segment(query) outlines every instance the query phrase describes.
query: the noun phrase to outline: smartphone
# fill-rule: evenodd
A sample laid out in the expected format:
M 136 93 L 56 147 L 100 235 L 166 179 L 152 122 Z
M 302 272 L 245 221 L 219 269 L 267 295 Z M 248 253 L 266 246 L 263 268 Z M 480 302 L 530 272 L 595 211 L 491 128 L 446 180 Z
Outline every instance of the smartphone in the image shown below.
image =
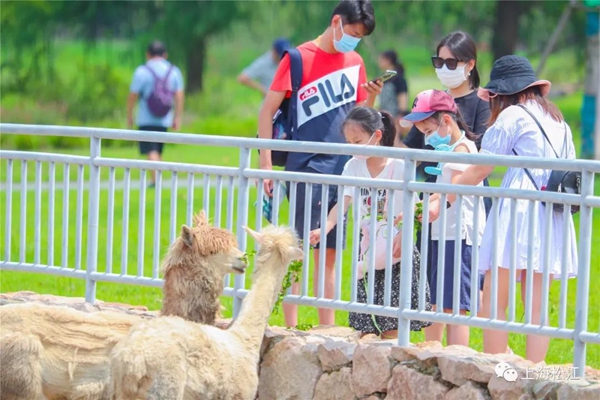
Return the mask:
M 380 81 L 383 83 L 395 76 L 397 73 L 396 71 L 392 70 L 386 70 L 384 73 L 370 81 L 373 82 Z

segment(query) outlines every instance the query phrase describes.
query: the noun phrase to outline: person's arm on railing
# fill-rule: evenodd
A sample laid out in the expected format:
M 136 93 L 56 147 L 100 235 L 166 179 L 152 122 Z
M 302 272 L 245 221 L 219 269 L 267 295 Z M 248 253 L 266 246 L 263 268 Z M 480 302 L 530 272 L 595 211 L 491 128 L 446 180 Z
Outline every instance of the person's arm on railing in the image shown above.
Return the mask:
M 475 186 L 481 183 L 485 178 L 489 176 L 495 167 L 494 166 L 478 165 L 472 165 L 463 172 L 453 177 L 452 182 L 453 185 L 470 185 Z M 441 206 L 440 202 L 442 197 L 438 194 L 434 194 L 430 199 L 429 209 L 430 221 L 431 222 L 435 221 L 439 216 Z M 446 199 L 451 205 L 456 199 L 456 194 L 448 194 Z
M 277 91 L 269 90 L 264 100 L 259 114 L 258 123 L 258 137 L 264 139 L 272 139 L 273 117 L 286 96 L 286 91 Z M 267 170 L 272 170 L 271 150 L 264 149 L 260 151 L 260 169 Z M 264 179 L 264 191 L 268 196 L 272 197 L 273 182 L 269 179 Z
M 336 225 L 337 223 L 337 212 L 339 204 L 340 203 L 336 203 L 330 211 L 328 215 L 325 230 L 327 235 Z M 319 243 L 321 234 L 321 229 L 316 229 L 310 232 L 309 237 L 310 244 L 314 246 Z M 349 205 L 351 204 L 352 198 L 351 196 L 344 196 L 343 203 L 343 215 L 347 212 Z

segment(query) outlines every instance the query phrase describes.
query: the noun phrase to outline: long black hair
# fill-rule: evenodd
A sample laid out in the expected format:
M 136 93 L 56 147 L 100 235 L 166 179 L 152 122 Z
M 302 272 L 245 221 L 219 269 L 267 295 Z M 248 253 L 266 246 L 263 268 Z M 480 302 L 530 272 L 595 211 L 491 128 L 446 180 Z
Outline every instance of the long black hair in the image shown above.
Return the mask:
M 358 125 L 366 132 L 371 134 L 380 129 L 382 133 L 381 145 L 388 147 L 393 147 L 395 142 L 396 134 L 396 128 L 392 115 L 385 111 L 377 111 L 371 108 L 362 106 L 358 106 L 353 108 L 347 116 L 342 125 L 342 132 L 347 123 L 353 123 Z
M 397 52 L 393 50 L 388 50 L 381 53 L 380 57 L 387 59 L 394 67 L 394 68 L 399 76 L 400 76 L 404 75 L 405 71 L 404 67 L 401 61 L 399 60 Z
M 477 89 L 480 84 L 480 80 L 479 73 L 477 69 L 477 51 L 475 42 L 468 33 L 461 31 L 455 31 L 443 38 L 438 45 L 436 52 L 438 56 L 441 48 L 445 46 L 449 49 L 453 56 L 462 61 L 467 62 L 474 59 L 475 64 L 468 78 L 469 80 L 471 89 Z

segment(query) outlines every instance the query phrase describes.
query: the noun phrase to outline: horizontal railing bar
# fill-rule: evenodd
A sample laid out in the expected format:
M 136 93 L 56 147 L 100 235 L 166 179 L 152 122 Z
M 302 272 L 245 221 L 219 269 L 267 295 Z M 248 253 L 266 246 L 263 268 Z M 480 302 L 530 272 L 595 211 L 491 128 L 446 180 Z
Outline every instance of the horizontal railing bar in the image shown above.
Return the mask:
M 208 174 L 226 176 L 237 176 L 239 173 L 239 168 L 189 164 L 169 162 L 161 162 L 159 163 L 151 161 L 108 158 L 99 157 L 94 160 L 94 165 L 105 167 L 132 168 L 167 171 L 171 171 L 202 174 Z
M 86 275 L 86 270 L 77 270 L 70 268 L 65 268 L 53 266 L 49 266 L 40 264 L 4 261 L 0 261 L 0 270 L 41 273 L 59 276 L 85 279 Z
M 12 159 L 32 161 L 51 162 L 55 162 L 69 164 L 84 165 L 88 165 L 90 161 L 90 156 L 79 156 L 60 154 L 40 152 L 18 151 L 0 150 L 0 159 Z
M 581 332 L 579 336 L 580 340 L 587 343 L 591 343 L 600 344 L 600 333 L 585 332 Z
M 451 152 L 437 152 L 422 150 L 376 146 L 358 146 L 346 144 L 338 144 L 314 142 L 305 142 L 285 140 L 277 140 L 183 133 L 169 133 L 115 129 L 13 124 L 0 124 L 0 131 L 4 133 L 88 137 L 94 136 L 105 139 L 140 141 L 148 141 L 168 143 L 239 147 L 309 153 L 360 155 L 365 155 L 417 160 L 421 161 L 444 162 L 512 167 L 521 168 L 533 168 L 580 171 L 586 170 L 600 174 L 600 161 L 590 160 L 571 160 L 550 158 L 505 156 L 501 155 L 459 153 Z
M 460 324 L 479 328 L 500 330 L 523 334 L 530 334 L 548 336 L 553 338 L 573 340 L 574 336 L 574 330 L 563 328 L 543 326 L 498 320 L 491 320 L 479 317 L 430 312 L 431 311 L 405 310 L 401 314 L 409 319 L 450 324 Z
M 485 197 L 493 197 L 523 199 L 576 205 L 580 205 L 580 196 L 576 195 L 553 192 L 518 189 L 499 188 L 491 187 L 418 182 L 409 182 L 406 186 L 409 191 L 417 192 L 444 193 L 448 194 L 471 195 Z M 244 171 L 244 177 L 256 179 L 271 179 L 283 181 L 290 181 L 333 185 L 356 186 L 369 188 L 374 187 L 379 189 L 398 190 L 404 190 L 405 185 L 404 181 L 395 181 L 376 179 L 360 178 L 321 174 L 311 174 L 299 172 L 259 170 L 255 169 L 248 169 Z
M 89 274 L 91 278 L 96 281 L 105 282 L 122 283 L 136 285 L 155 287 L 161 288 L 163 284 L 163 279 L 156 279 L 148 277 L 141 276 L 123 275 L 113 273 L 93 272 Z

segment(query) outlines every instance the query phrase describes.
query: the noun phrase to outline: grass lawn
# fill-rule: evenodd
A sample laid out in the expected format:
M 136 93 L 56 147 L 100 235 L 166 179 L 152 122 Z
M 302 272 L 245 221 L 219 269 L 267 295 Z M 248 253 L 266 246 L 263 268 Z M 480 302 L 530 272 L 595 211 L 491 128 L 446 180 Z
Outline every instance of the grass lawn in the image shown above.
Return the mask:
M 143 203 L 138 189 L 131 189 L 128 218 L 123 216 L 123 190 L 115 191 L 113 233 L 108 232 L 109 201 L 107 188 L 101 190 L 99 236 L 98 271 L 107 271 L 109 258 L 112 258 L 112 272 L 121 273 L 124 267 L 129 274 L 138 274 L 138 265 L 144 269 L 144 276 L 157 276 L 158 259 L 167 251 L 171 232 L 179 233 L 180 226 L 188 221 L 187 209 L 188 185 L 180 185 L 176 195 L 176 213 L 171 214 L 171 174 L 165 172 L 162 191 L 148 190 Z M 88 191 L 82 192 L 82 208 L 77 208 L 77 192 L 72 184 L 69 196 L 69 213 L 62 214 L 63 192 L 58 190 L 55 195 L 55 217 L 52 244 L 49 235 L 49 192 L 43 191 L 41 197 L 40 223 L 41 263 L 48 263 L 49 248 L 53 248 L 55 265 L 62 265 L 64 253 L 70 268 L 79 267 L 85 270 Z M 25 290 L 73 297 L 84 296 L 85 285 L 83 280 L 38 274 L 3 271 L 0 280 L 2 292 Z M 227 179 L 223 179 L 220 219 L 216 214 L 217 189 L 213 184 L 209 192 L 205 190 L 202 176 L 195 176 L 192 208 L 196 213 L 208 201 L 210 217 L 221 226 L 235 229 L 237 214 L 237 192 L 230 193 Z M 238 154 L 232 149 L 171 145 L 165 149 L 165 160 L 171 161 L 229 166 L 237 166 Z M 153 309 L 160 309 L 161 295 L 160 289 L 109 283 L 98 283 L 97 299 L 143 305 Z M 35 192 L 31 191 L 27 195 L 27 215 L 25 241 L 27 262 L 33 262 L 35 257 Z M 21 234 L 19 230 L 21 197 L 19 192 L 14 192 L 12 197 L 11 260 L 18 260 Z M 551 363 L 567 363 L 572 361 L 572 341 L 552 340 L 547 361 Z M 593 332 L 600 332 L 599 292 L 591 289 L 588 329 Z M 350 300 L 351 277 L 350 270 L 352 257 L 349 244 L 343 256 L 342 299 Z M 600 276 L 600 235 L 593 235 L 590 282 L 597 282 Z M 570 280 L 568 285 L 567 324 L 573 328 L 576 308 L 576 280 Z M 103 148 L 103 157 L 138 159 L 136 147 Z M 555 282 L 551 288 L 550 322 L 557 326 L 560 284 Z M 301 306 L 299 323 L 316 325 L 318 321 L 316 309 Z M 589 346 L 587 364 L 600 369 L 600 346 Z M 256 190 L 252 185 L 250 195 L 249 226 L 256 227 Z M 511 334 L 510 345 L 516 353 L 524 355 L 525 336 Z M 471 346 L 482 351 L 482 335 L 480 329 L 472 329 Z M 62 244 L 63 218 L 67 218 L 69 246 L 65 254 Z M 13 164 L 14 190 L 19 188 L 21 162 Z M 336 324 L 347 325 L 347 312 L 337 311 Z M 270 325 L 284 325 L 283 313 L 271 316 Z M 56 167 L 57 187 L 62 187 L 63 169 L 61 164 Z M 123 229 L 126 225 L 128 229 L 128 247 L 123 258 Z M 29 186 L 34 182 L 35 166 L 29 162 L 28 174 Z M 286 224 L 288 217 L 286 201 L 281 210 L 279 221 Z M 159 231 L 158 258 L 153 257 L 155 231 Z M 0 164 L 1 182 L 6 183 L 6 159 Z M 4 220 L 6 213 L 6 195 L 2 193 L 0 212 Z M 600 232 L 600 214 L 595 213 L 593 231 Z M 227 308 L 226 317 L 231 313 L 231 298 L 223 297 L 223 303 Z M 75 246 L 79 236 L 83 247 L 83 254 L 75 254 Z M 524 321 L 523 307 L 518 304 L 516 316 L 518 321 Z M 88 149 L 61 151 L 70 154 L 87 155 Z M 139 180 L 139 171 L 132 171 L 132 188 Z M 412 332 L 412 341 L 423 341 L 423 334 Z M 83 223 L 79 231 L 76 222 L 76 214 L 81 214 Z M 122 181 L 123 171 L 118 168 L 115 173 L 118 183 Z M 48 164 L 43 164 L 43 182 L 47 181 Z M 6 241 L 2 240 L 0 253 L 5 260 Z M 232 218 L 228 222 L 225 210 L 233 206 Z M 76 168 L 72 166 L 70 180 L 76 181 Z M 144 215 L 145 223 L 140 234 L 140 214 Z M 595 192 L 600 195 L 600 181 L 596 181 Z M 308 293 L 312 294 L 312 277 L 309 278 Z M 250 287 L 250 274 L 246 274 L 246 287 Z M 104 180 L 108 179 L 108 170 L 101 172 Z M 142 259 L 140 255 L 140 238 L 143 239 Z M 155 216 L 156 204 L 160 204 L 160 212 Z M 494 179 L 492 185 L 499 185 L 499 179 Z M 250 240 L 247 248 L 253 248 L 254 243 Z M 253 152 L 253 166 L 258 159 Z M 347 232 L 352 232 L 351 221 Z M 108 251 L 111 240 L 113 251 Z M 145 205 L 140 212 L 140 204 Z

